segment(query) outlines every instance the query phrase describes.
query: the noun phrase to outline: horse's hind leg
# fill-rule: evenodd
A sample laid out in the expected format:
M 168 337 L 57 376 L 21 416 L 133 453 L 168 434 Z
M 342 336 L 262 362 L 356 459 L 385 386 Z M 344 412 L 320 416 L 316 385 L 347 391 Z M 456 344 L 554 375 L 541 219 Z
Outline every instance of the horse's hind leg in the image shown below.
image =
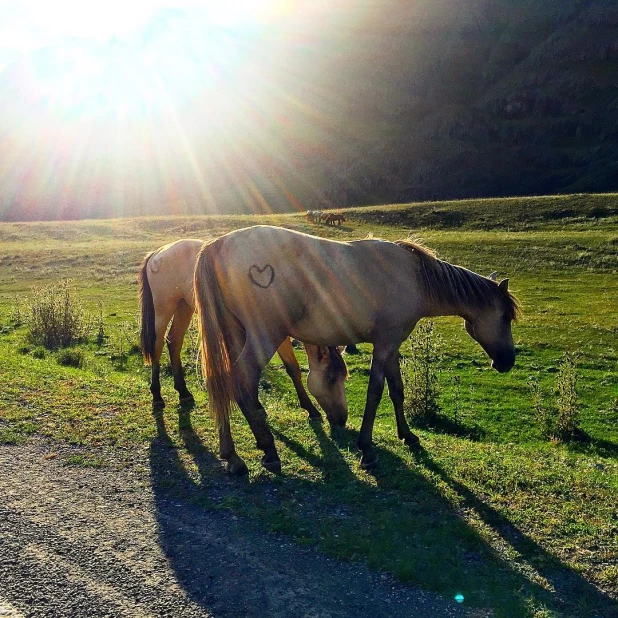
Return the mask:
M 229 418 L 227 418 L 220 423 L 219 432 L 220 457 L 227 462 L 226 468 L 228 473 L 239 476 L 249 473 L 245 463 L 236 452 L 235 445 L 231 433 Z
M 290 338 L 286 338 L 277 351 L 285 367 L 286 371 L 292 380 L 298 397 L 301 408 L 307 411 L 311 419 L 322 419 L 321 414 L 311 401 L 305 389 L 302 381 L 300 367 L 296 358 Z
M 165 404 L 161 394 L 160 375 L 160 363 L 165 337 L 165 331 L 168 321 L 165 321 L 157 315 L 155 322 L 155 328 L 156 336 L 153 356 L 151 360 L 151 384 L 150 388 L 153 398 L 152 406 L 156 408 L 164 408 Z
M 410 429 L 406 420 L 403 406 L 404 396 L 404 391 L 399 362 L 398 353 L 390 356 L 385 365 L 385 372 L 389 390 L 389 394 L 394 407 L 397 427 L 398 437 L 402 440 L 411 448 L 418 447 L 420 440 Z
M 237 400 L 241 410 L 247 421 L 256 439 L 257 447 L 265 453 L 262 459 L 262 465 L 272 472 L 277 473 L 281 472 L 281 462 L 275 444 L 273 435 L 268 426 L 266 418 L 266 413 L 258 397 L 259 380 L 262 370 L 277 348 L 269 349 L 260 348 L 259 354 L 256 353 L 255 348 L 248 340 L 236 364 L 239 369 L 236 385 Z
M 181 299 L 176 308 L 170 330 L 167 337 L 167 342 L 174 381 L 174 388 L 178 391 L 180 403 L 192 403 L 194 400 L 193 396 L 187 388 L 181 361 L 181 351 L 185 335 L 190 323 L 193 311 L 185 300 Z

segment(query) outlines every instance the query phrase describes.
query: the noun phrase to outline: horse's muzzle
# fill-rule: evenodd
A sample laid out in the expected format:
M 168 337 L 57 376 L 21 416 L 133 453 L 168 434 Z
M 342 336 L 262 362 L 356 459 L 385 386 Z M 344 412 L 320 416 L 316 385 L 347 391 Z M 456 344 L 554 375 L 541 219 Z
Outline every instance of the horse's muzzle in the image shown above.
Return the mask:
M 505 373 L 510 371 L 513 367 L 515 363 L 515 354 L 509 354 L 507 355 L 501 355 L 494 359 L 492 363 L 492 368 L 496 370 L 500 373 Z

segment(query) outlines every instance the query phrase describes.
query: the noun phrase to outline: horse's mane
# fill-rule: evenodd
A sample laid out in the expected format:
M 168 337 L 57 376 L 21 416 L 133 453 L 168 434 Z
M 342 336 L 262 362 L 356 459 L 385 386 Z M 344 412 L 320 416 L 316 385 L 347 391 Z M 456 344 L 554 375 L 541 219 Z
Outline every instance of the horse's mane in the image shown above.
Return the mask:
M 502 292 L 495 281 L 464 268 L 438 259 L 433 251 L 417 242 L 409 240 L 399 240 L 394 243 L 419 257 L 421 277 L 425 292 L 435 301 L 453 305 L 464 304 L 471 308 L 482 309 L 491 306 L 497 293 L 501 296 L 504 304 L 504 309 L 509 319 L 516 320 L 520 313 L 520 304 L 516 297 L 508 291 Z
M 330 362 L 326 371 L 325 376 L 328 382 L 332 383 L 337 382 L 341 376 L 344 380 L 348 378 L 348 369 L 344 359 L 339 348 L 329 346 L 328 349 L 330 357 Z

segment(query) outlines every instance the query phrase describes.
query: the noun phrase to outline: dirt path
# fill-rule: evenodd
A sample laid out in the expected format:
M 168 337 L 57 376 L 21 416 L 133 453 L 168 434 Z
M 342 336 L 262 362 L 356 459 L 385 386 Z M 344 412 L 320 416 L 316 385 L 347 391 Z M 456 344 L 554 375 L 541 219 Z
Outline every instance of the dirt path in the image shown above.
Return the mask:
M 388 576 L 325 557 L 313 549 L 300 548 L 284 537 L 260 532 L 246 522 L 224 512 L 203 509 L 152 491 L 150 479 L 138 462 L 128 467 L 80 468 L 63 465 L 47 445 L 0 446 L 0 615 L 76 617 L 121 616 L 309 617 L 408 616 L 486 616 L 485 612 L 474 612 L 438 596 L 396 583 Z

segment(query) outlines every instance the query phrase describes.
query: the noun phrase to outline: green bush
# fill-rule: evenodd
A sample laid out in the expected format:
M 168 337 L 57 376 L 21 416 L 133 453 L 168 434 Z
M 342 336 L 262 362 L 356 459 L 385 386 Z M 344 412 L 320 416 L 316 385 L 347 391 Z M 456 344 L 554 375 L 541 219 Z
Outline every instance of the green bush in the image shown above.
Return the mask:
M 104 343 L 106 335 L 105 334 L 105 327 L 104 323 L 102 307 L 102 303 L 100 301 L 98 304 L 97 333 L 96 342 L 100 347 Z
M 556 378 L 555 397 L 553 401 L 543 392 L 536 377 L 531 376 L 528 383 L 532 396 L 533 409 L 542 434 L 546 438 L 567 442 L 573 440 L 578 434 L 580 418 L 580 409 L 576 387 L 578 377 L 574 358 L 567 351 L 560 362 Z
M 412 358 L 403 360 L 404 395 L 404 408 L 407 415 L 415 425 L 433 425 L 440 410 L 438 401 L 439 391 L 437 364 L 439 356 L 439 339 L 434 332 L 434 325 L 432 321 L 427 321 L 417 326 L 410 338 Z
M 83 368 L 84 364 L 85 357 L 83 351 L 78 349 L 64 349 L 57 353 L 57 363 L 63 366 L 68 366 L 78 368 Z
M 67 347 L 86 338 L 90 326 L 85 317 L 85 313 L 81 305 L 72 292 L 68 279 L 55 284 L 34 289 L 34 293 L 25 311 L 25 320 L 29 330 L 29 340 L 36 345 L 41 345 L 48 349 L 54 349 Z
M 568 441 L 573 439 L 576 435 L 579 428 L 580 418 L 580 409 L 576 390 L 577 374 L 574 357 L 566 352 L 561 362 L 557 378 L 557 394 L 556 403 L 557 409 L 556 428 L 555 432 L 558 439 L 562 441 Z
M 37 346 L 32 350 L 31 354 L 34 358 L 39 359 L 44 359 L 46 355 L 45 347 L 41 346 Z

